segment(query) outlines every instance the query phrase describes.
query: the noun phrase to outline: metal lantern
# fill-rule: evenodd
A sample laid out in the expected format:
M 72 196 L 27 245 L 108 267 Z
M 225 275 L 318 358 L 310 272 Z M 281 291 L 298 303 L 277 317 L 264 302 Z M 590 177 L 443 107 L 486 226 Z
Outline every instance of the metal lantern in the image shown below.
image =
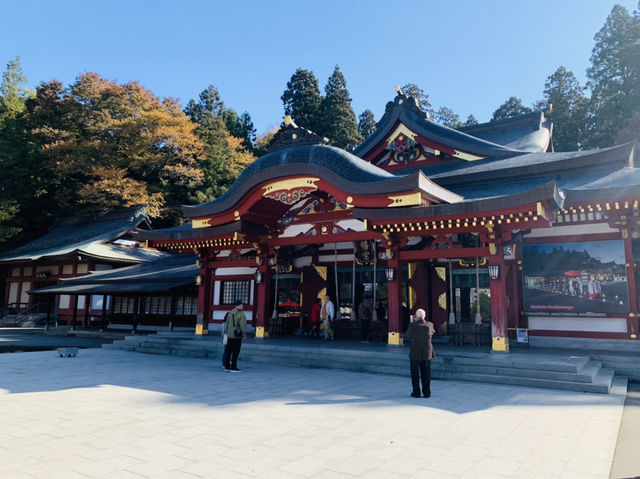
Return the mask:
M 498 265 L 489 265 L 488 268 L 489 276 L 491 280 L 495 280 L 499 279 L 500 271 L 500 266 Z
M 391 282 L 395 280 L 395 276 L 396 272 L 395 268 L 387 268 L 385 272 L 386 274 L 386 278 L 388 282 Z

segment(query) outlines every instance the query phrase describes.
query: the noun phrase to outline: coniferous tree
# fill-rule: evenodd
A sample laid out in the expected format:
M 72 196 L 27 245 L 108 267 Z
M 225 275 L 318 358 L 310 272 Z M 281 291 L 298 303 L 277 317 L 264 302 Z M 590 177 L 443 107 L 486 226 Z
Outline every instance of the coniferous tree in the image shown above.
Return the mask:
M 363 139 L 358 132 L 358 126 L 355 113 L 351 105 L 351 99 L 347 88 L 346 81 L 338 66 L 336 66 L 325 87 L 325 95 L 322 101 L 321 115 L 321 122 L 318 133 L 329 138 L 331 144 L 340 148 L 346 148 L 350 145 L 356 145 Z
M 491 121 L 501 120 L 513 117 L 532 112 L 531 108 L 524 106 L 519 98 L 512 96 L 500 106 L 494 112 L 492 116 Z
M 33 154 L 33 146 L 27 134 L 26 100 L 29 93 L 22 86 L 26 81 L 18 57 L 8 62 L 6 71 L 2 74 L 2 83 L 0 83 L 0 169 L 1 173 L 0 178 L 0 247 L 12 238 L 16 238 L 23 230 L 27 222 L 33 219 L 25 217 L 25 205 L 35 197 L 39 196 L 39 189 L 29 190 L 30 177 L 38 174 L 37 165 L 32 164 Z
M 537 103 L 536 107 L 541 110 L 547 110 L 546 117 L 553 121 L 554 150 L 559 151 L 574 151 L 580 149 L 582 145 L 587 117 L 587 106 L 588 100 L 583 93 L 583 89 L 573 73 L 567 70 L 564 66 L 560 66 L 554 73 L 546 79 L 543 100 Z
M 590 59 L 591 65 L 587 71 L 588 81 L 587 85 L 591 90 L 590 113 L 590 133 L 586 141 L 589 147 L 604 147 L 613 144 L 618 132 L 623 129 L 631 118 L 640 111 L 640 14 L 637 10 L 634 17 L 622 6 L 615 5 L 602 28 L 595 36 L 596 42 Z
M 434 118 L 436 122 L 442 125 L 452 128 L 458 128 L 464 125 L 460 120 L 460 116 L 453 112 L 453 110 L 445 106 L 441 106 L 435 114 Z
M 464 122 L 464 126 L 473 126 L 478 124 L 478 122 L 474 115 L 472 114 L 471 114 L 466 118 L 468 119 Z
M 243 144 L 244 138 L 239 138 L 235 141 L 227 128 L 225 118 L 232 123 L 241 122 L 236 113 L 230 114 L 225 109 L 218 90 L 211 85 L 201 93 L 198 101 L 192 100 L 187 105 L 186 112 L 193 122 L 197 124 L 196 133 L 204 145 L 205 156 L 204 177 L 203 185 L 194 193 L 193 202 L 200 203 L 213 200 L 225 192 L 233 183 L 244 167 L 255 158 Z
M 376 131 L 376 123 L 375 118 L 373 112 L 369 109 L 365 109 L 360 115 L 358 119 L 358 131 L 361 137 L 365 139 L 369 136 Z
M 234 109 L 229 108 L 224 111 L 222 115 L 227 129 L 231 135 L 242 140 L 242 144 L 247 151 L 254 152 L 254 145 L 256 138 L 256 130 L 252 120 L 248 112 L 244 112 L 239 116 Z
M 424 92 L 417 84 L 413 83 L 408 83 L 401 87 L 401 89 L 405 95 L 413 97 L 418 103 L 421 109 L 427 113 L 429 118 L 432 119 L 435 113 L 429 101 L 429 95 Z
M 281 98 L 284 108 L 285 115 L 289 115 L 298 126 L 306 128 L 319 134 L 321 133 L 318 131 L 321 119 L 321 110 L 322 98 L 319 87 L 318 81 L 313 72 L 298 68 L 287 83 L 287 87 Z

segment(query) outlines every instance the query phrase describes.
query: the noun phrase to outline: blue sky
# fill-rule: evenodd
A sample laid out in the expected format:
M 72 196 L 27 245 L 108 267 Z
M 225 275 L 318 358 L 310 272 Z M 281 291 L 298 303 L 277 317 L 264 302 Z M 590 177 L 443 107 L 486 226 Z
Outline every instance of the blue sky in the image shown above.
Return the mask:
M 615 2 L 633 12 L 638 0 L 539 0 L 535 1 L 479 0 L 331 1 L 173 1 L 111 0 L 107 2 L 4 0 L 0 8 L 3 18 L 0 34 L 0 65 L 19 55 L 30 88 L 53 77 L 69 85 L 79 73 L 92 71 L 117 82 L 138 81 L 160 96 L 179 98 L 184 104 L 212 83 L 218 88 L 227 106 L 250 113 L 259 133 L 279 124 L 283 114 L 281 96 L 292 73 L 299 67 L 314 71 L 322 89 L 337 63 L 346 77 L 356 115 L 369 107 L 379 120 L 386 103 L 395 96 L 394 86 L 414 82 L 429 94 L 433 107 L 448 106 L 464 118 L 472 112 L 479 121 L 488 121 L 493 111 L 510 96 L 519 96 L 527 106 L 541 97 L 545 79 L 561 64 L 573 71 L 584 85 L 595 33 L 602 27 Z

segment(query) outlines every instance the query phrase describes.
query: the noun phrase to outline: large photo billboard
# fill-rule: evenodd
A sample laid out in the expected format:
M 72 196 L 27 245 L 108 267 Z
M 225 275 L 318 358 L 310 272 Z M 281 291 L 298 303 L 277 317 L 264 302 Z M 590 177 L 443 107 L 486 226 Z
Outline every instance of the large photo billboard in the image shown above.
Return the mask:
M 525 313 L 563 313 L 567 314 L 598 313 L 625 314 L 629 312 L 629 303 L 624 248 L 623 241 L 582 242 L 555 244 L 523 245 L 522 250 L 523 283 L 523 300 Z

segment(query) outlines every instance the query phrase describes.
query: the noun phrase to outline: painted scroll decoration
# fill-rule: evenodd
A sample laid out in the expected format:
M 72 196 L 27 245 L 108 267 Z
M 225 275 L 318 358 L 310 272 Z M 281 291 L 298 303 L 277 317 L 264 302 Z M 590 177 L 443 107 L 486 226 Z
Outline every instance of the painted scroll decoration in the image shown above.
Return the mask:
M 320 178 L 308 177 L 295 178 L 273 182 L 264 187 L 264 191 L 263 196 L 283 203 L 287 205 L 293 205 L 300 201 L 318 188 L 315 184 Z

